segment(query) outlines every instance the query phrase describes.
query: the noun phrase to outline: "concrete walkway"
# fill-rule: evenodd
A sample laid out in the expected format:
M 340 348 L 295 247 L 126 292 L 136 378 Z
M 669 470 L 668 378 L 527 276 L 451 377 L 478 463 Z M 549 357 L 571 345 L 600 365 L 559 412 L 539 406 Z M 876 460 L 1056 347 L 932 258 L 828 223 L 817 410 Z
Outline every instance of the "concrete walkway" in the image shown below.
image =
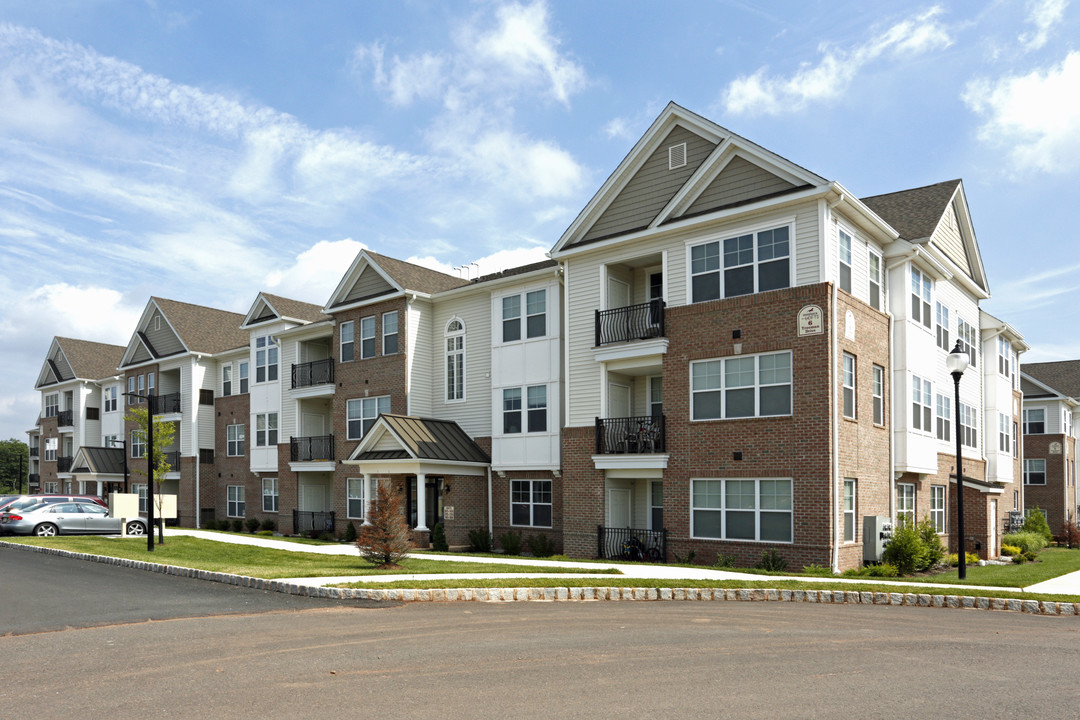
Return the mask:
M 281 582 L 315 587 L 358 582 L 377 584 L 399 581 L 443 579 L 493 579 L 531 577 L 540 578 L 610 578 L 619 576 L 590 573 L 544 572 L 544 568 L 575 568 L 585 570 L 617 569 L 623 577 L 648 579 L 735 580 L 749 581 L 770 579 L 825 583 L 831 586 L 872 582 L 914 588 L 973 588 L 969 585 L 911 582 L 887 578 L 856 578 L 801 576 L 760 576 L 705 567 L 687 567 L 638 563 L 619 563 L 556 561 L 515 556 L 506 558 L 479 557 L 459 554 L 450 555 L 412 552 L 409 557 L 428 560 L 450 562 L 477 562 L 497 565 L 536 566 L 537 573 L 459 573 L 345 576 L 288 578 Z M 356 548 L 350 544 L 330 545 L 311 545 L 252 535 L 229 534 L 182 528 L 166 528 L 166 536 L 186 535 L 214 541 L 257 546 L 287 551 L 334 555 L 358 556 Z M 1080 570 L 1024 588 L 988 586 L 973 586 L 985 591 L 1024 592 L 1080 596 Z

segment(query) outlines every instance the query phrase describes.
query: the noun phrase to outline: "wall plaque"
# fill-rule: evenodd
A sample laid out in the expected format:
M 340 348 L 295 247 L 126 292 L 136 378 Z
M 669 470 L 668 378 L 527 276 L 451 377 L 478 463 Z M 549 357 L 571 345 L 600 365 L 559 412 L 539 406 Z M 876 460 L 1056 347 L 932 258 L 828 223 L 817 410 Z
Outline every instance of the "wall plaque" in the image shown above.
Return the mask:
M 798 337 L 821 334 L 823 333 L 823 313 L 821 307 L 814 305 L 808 305 L 800 310 L 798 316 Z

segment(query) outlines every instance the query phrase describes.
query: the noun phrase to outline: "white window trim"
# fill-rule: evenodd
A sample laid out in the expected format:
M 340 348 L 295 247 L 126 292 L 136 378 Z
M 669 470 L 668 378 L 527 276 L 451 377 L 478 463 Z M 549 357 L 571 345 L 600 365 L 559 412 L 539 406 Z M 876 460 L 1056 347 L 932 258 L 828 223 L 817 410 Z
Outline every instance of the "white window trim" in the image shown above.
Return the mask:
M 859 541 L 859 535 L 857 522 L 858 498 L 858 483 L 856 478 L 844 478 L 844 492 L 842 514 L 842 529 L 846 534 L 847 520 L 847 516 L 851 514 L 851 521 L 852 535 L 849 540 L 846 536 L 842 539 L 842 543 L 853 544 Z M 850 511 L 847 507 L 847 487 L 850 482 L 852 491 L 851 493 L 852 505 Z
M 359 348 L 359 354 L 354 353 L 354 357 L 361 359 L 371 359 L 376 357 L 376 351 L 377 345 L 376 340 L 377 336 L 376 317 L 375 315 L 360 317 L 358 338 Z M 364 348 L 365 340 L 371 340 L 371 354 L 367 355 Z M 365 334 L 365 321 L 370 321 L 370 335 Z
M 227 426 L 226 449 L 226 457 L 244 457 L 246 449 L 246 426 L 241 423 L 234 423 Z M 240 434 L 237 439 L 229 439 L 230 431 Z M 234 447 L 241 450 L 238 454 L 231 451 Z M 240 430 L 233 430 L 237 428 Z
M 849 293 L 854 293 L 854 235 L 844 227 L 839 227 L 837 234 L 837 258 L 838 262 L 837 269 L 837 288 Z M 846 267 L 848 275 L 848 287 L 844 289 L 842 280 L 843 276 L 843 269 Z M 847 261 L 844 260 L 844 238 L 846 238 Z
M 356 519 L 366 522 L 369 510 L 368 490 L 366 478 L 360 477 L 350 477 L 346 479 L 346 515 L 347 519 Z M 350 509 L 352 500 L 360 500 L 361 511 L 359 515 L 352 514 Z M 360 492 L 359 496 L 354 495 L 352 491 L 353 483 L 358 483 L 360 487 Z
M 224 363 L 221 367 L 221 393 L 222 397 L 228 397 L 233 395 L 233 363 Z
M 552 433 L 552 400 L 553 396 L 550 385 L 546 383 L 535 383 L 531 385 L 505 387 L 497 389 L 498 405 L 499 409 L 498 416 L 499 420 L 497 436 L 503 437 L 538 436 L 548 435 Z M 541 431 L 529 431 L 529 409 L 528 389 L 543 386 L 545 390 L 545 429 Z M 509 411 L 505 410 L 505 394 L 506 390 L 520 390 L 520 406 L 518 410 Z M 520 412 L 520 424 L 521 430 L 517 432 L 505 432 L 505 416 L 507 412 Z
M 929 517 L 932 524 L 936 527 L 938 524 L 935 520 L 935 513 L 940 514 L 940 529 L 936 530 L 938 534 L 945 534 L 948 530 L 947 491 L 946 486 L 942 485 L 930 485 L 930 506 Z M 941 507 L 935 509 L 935 497 L 936 491 L 940 491 Z
M 776 229 L 786 226 L 789 228 L 789 268 L 788 289 L 795 287 L 796 281 L 797 254 L 796 231 L 796 216 L 790 216 L 767 222 L 757 223 L 710 235 L 703 238 L 697 237 L 685 241 L 685 296 L 688 305 L 693 303 L 692 251 L 694 247 L 716 242 L 721 244 L 720 266 L 718 270 L 720 276 L 719 299 L 726 299 L 724 291 L 723 264 L 723 251 L 722 244 L 724 240 L 752 233 L 755 237 L 755 268 L 757 263 L 756 256 L 756 235 L 762 231 Z M 755 288 L 757 285 L 757 276 L 755 271 Z M 757 294 L 756 290 L 748 295 Z
M 278 478 L 262 478 L 262 512 L 267 513 L 275 513 L 279 512 L 279 501 L 280 495 Z M 267 499 L 272 499 L 272 507 L 268 509 L 267 504 Z M 271 492 L 267 493 L 267 483 L 272 483 Z
M 443 373 L 444 387 L 443 399 L 446 404 L 464 403 L 467 399 L 467 368 L 466 361 L 467 339 L 467 327 L 464 321 L 459 317 L 455 316 L 450 319 L 444 327 L 443 345 L 444 353 Z M 459 355 L 462 381 L 461 396 L 453 399 L 449 398 L 450 392 L 449 365 L 451 355 Z M 449 339 L 461 337 L 461 349 L 452 351 L 447 348 Z M 449 330 L 450 326 L 456 322 L 460 324 L 461 330 Z
M 1049 408 L 1045 406 L 1024 407 L 1022 413 L 1023 435 L 1034 434 L 1042 435 L 1047 434 L 1049 413 Z M 1033 433 L 1028 430 L 1029 423 L 1028 414 L 1034 411 L 1038 411 L 1043 413 L 1043 421 L 1042 419 L 1043 431 L 1040 433 Z M 1062 434 L 1068 434 L 1067 432 Z
M 781 545 L 794 545 L 794 503 L 794 480 L 789 477 L 779 477 L 743 478 L 691 478 L 688 501 L 690 513 L 690 538 L 695 539 L 764 544 Z M 728 538 L 727 529 L 726 484 L 730 481 L 755 481 L 755 506 L 753 510 L 755 518 L 755 539 Z M 760 485 L 761 481 L 788 481 L 791 492 L 790 498 L 792 507 L 787 510 L 761 509 L 761 492 Z M 789 516 L 790 540 L 761 539 L 761 512 L 786 512 Z M 695 508 L 694 503 L 694 484 L 699 481 L 719 481 L 721 485 L 721 506 L 717 508 Z M 715 537 L 698 535 L 695 525 L 695 513 L 697 509 L 719 512 L 721 517 L 721 537 Z M 751 509 L 731 509 L 745 511 Z
M 346 401 L 346 439 L 352 441 L 361 440 L 366 433 L 363 428 L 365 420 L 370 419 L 373 421 L 381 414 L 378 408 L 381 400 L 385 399 L 388 406 L 390 405 L 390 401 L 391 395 L 372 396 L 363 398 L 351 398 Z M 350 434 L 350 422 L 355 422 L 356 420 L 360 421 L 361 432 L 359 436 L 354 436 Z M 355 402 L 359 403 L 360 409 L 360 415 L 354 417 L 349 415 L 349 404 Z M 373 404 L 375 411 L 374 415 L 365 413 L 365 405 L 369 404 Z
M 339 338 L 338 359 L 339 362 L 352 362 L 357 359 L 356 350 L 356 329 L 355 322 L 351 320 L 349 321 L 344 321 L 340 324 L 338 334 Z M 350 346 L 352 357 L 347 360 L 344 357 L 343 349 L 346 345 Z M 347 325 L 350 329 L 352 339 L 346 342 L 344 338 L 344 329 Z
M 974 449 L 978 449 L 978 420 L 977 407 L 960 402 L 961 407 L 957 420 L 957 430 L 962 433 L 960 437 L 962 446 Z M 967 444 L 967 430 L 970 430 L 975 444 Z M 965 417 L 972 422 L 966 424 L 962 421 Z
M 952 439 L 952 399 L 947 395 L 939 393 L 935 393 L 934 398 L 934 430 L 935 436 L 938 440 L 951 443 Z M 943 438 L 939 433 L 939 425 L 943 425 L 945 430 Z
M 880 423 L 875 415 L 872 419 L 873 424 L 880 427 L 884 427 L 886 418 L 885 391 L 885 370 L 883 366 L 873 364 L 872 387 L 871 386 L 872 400 L 879 400 L 881 409 L 881 417 Z M 880 388 L 876 382 L 878 375 L 880 378 Z
M 977 367 L 977 356 L 976 349 L 978 341 L 978 332 L 974 325 L 968 323 L 957 311 L 956 315 L 957 321 L 957 338 L 961 343 L 961 347 L 968 355 L 971 367 Z
M 276 412 L 270 412 L 266 413 L 260 413 L 255 415 L 255 448 L 265 448 L 276 447 L 280 442 L 280 415 Z M 271 430 L 275 431 L 276 436 L 274 444 L 269 442 Z M 264 426 L 261 430 L 259 426 L 260 420 L 264 422 Z M 272 429 L 270 424 L 271 416 L 274 421 L 274 425 Z M 260 443 L 260 432 L 264 434 Z
M 554 482 L 548 478 L 511 478 L 509 489 L 509 515 L 511 527 L 553 528 L 554 520 Z M 517 524 L 513 522 L 513 511 L 514 505 L 522 505 L 526 503 L 514 503 L 514 483 L 529 482 L 529 497 L 528 501 L 530 524 Z M 537 503 L 534 499 L 534 483 L 548 483 L 550 487 L 551 503 Z M 550 508 L 551 522 L 545 525 L 535 523 L 535 506 L 545 506 Z
M 934 322 L 935 342 L 938 348 L 943 350 L 947 353 L 952 351 L 950 331 L 951 325 L 950 315 L 952 314 L 949 307 L 937 300 L 934 305 Z M 944 318 L 944 325 L 940 322 Z
M 935 433 L 934 428 L 934 389 L 931 381 L 916 375 L 912 374 L 910 401 L 909 407 L 912 411 L 910 418 L 912 431 L 933 437 Z M 916 427 L 914 406 L 917 404 L 921 410 L 919 418 L 919 427 Z M 916 382 L 919 384 L 919 400 L 917 403 L 914 395 Z M 930 427 L 923 427 L 924 423 Z
M 1024 485 L 1030 485 L 1038 487 L 1046 486 L 1047 482 L 1046 460 L 1042 458 L 1025 458 L 1023 468 L 1023 481 Z M 1033 471 L 1032 468 L 1035 463 L 1042 463 L 1042 468 L 1040 471 L 1043 477 L 1043 482 L 1039 483 L 1032 483 L 1029 478 Z
M 886 295 L 885 290 L 885 271 L 884 260 L 882 254 L 868 247 L 867 284 L 867 292 L 870 305 L 874 307 L 875 294 L 873 291 L 873 286 L 876 282 L 871 269 L 872 265 L 871 258 L 876 258 L 879 276 L 875 279 L 878 287 L 878 292 L 876 293 L 877 305 L 876 309 L 880 311 L 886 311 L 885 302 Z
M 934 330 L 934 318 L 932 314 L 934 310 L 934 281 L 932 276 L 926 271 L 916 265 L 912 264 L 908 275 L 908 301 L 907 311 L 910 321 L 927 332 L 933 334 Z M 916 272 L 926 282 L 928 290 L 928 297 L 924 297 L 921 292 L 917 296 L 920 301 L 920 317 L 916 318 L 912 312 L 911 301 L 916 295 L 914 284 L 914 276 Z M 926 320 L 921 316 L 925 315 Z
M 853 353 L 844 352 L 842 355 L 842 415 L 847 419 L 856 420 L 858 416 L 857 373 L 857 358 Z M 847 414 L 847 400 L 849 392 L 851 399 L 851 414 Z M 851 364 L 850 381 L 849 385 L 848 360 Z
M 235 518 L 244 518 L 246 515 L 246 494 L 244 485 L 227 485 L 226 517 Z
M 897 500 L 896 509 L 896 519 L 898 523 L 901 516 L 910 515 L 913 524 L 916 520 L 917 508 L 916 488 L 914 483 L 897 483 L 896 487 L 897 491 L 896 496 Z M 905 494 L 901 492 L 901 488 L 910 488 L 910 495 L 911 505 L 910 509 L 901 507 L 901 500 Z
M 691 361 L 688 376 L 689 412 L 690 422 L 704 422 L 733 421 L 764 418 L 785 417 L 791 417 L 794 412 L 794 379 L 793 356 L 792 351 L 780 351 L 743 355 L 728 356 L 717 358 L 707 358 Z M 724 379 L 724 362 L 731 360 L 746 359 L 752 357 L 755 361 L 755 382 L 753 386 L 755 398 L 755 414 L 750 416 L 732 417 L 726 417 L 727 400 L 726 393 L 728 389 L 723 383 Z M 779 387 L 785 383 L 760 385 L 760 357 L 786 354 L 789 359 L 789 371 L 790 377 L 788 382 L 790 411 L 784 414 L 768 415 L 760 415 L 760 391 L 762 387 Z M 710 390 L 695 391 L 693 387 L 693 366 L 697 364 L 721 361 L 721 388 Z M 698 392 L 716 392 L 720 392 L 721 401 L 719 418 L 694 418 L 694 395 Z
M 400 314 L 398 310 L 384 312 L 381 316 L 382 344 L 382 356 L 398 354 L 400 351 Z M 395 317 L 396 327 L 394 333 L 387 333 L 386 328 L 386 318 L 391 315 Z M 398 345 L 397 349 L 392 352 L 388 352 L 386 347 L 387 337 L 393 336 Z

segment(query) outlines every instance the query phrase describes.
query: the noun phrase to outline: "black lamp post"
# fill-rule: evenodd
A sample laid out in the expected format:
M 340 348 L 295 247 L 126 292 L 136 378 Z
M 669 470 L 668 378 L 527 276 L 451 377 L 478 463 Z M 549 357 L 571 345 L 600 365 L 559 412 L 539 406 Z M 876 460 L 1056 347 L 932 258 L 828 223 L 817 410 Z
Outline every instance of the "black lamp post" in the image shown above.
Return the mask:
M 956 503 L 957 513 L 958 553 L 958 576 L 961 580 L 966 579 L 966 553 L 964 523 L 962 455 L 961 429 L 959 421 L 960 415 L 960 380 L 970 361 L 967 353 L 963 351 L 960 341 L 958 339 L 955 346 L 946 359 L 947 368 L 954 381 L 955 393 L 956 466 L 957 488 L 957 498 Z
M 148 414 L 146 455 L 148 472 L 147 495 L 147 552 L 154 552 L 154 545 L 153 530 L 155 526 L 154 521 L 154 475 L 155 471 L 154 462 L 153 428 L 154 422 L 154 396 L 132 393 L 122 393 L 125 395 L 146 400 Z

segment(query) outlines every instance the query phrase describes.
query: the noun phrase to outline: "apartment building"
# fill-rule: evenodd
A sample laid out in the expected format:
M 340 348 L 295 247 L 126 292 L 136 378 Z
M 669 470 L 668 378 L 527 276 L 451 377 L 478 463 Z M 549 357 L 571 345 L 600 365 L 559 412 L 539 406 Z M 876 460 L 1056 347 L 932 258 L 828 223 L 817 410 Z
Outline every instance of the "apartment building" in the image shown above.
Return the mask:
M 569 555 L 620 555 L 626 550 L 712 562 L 721 554 L 750 565 L 773 547 L 795 567 L 811 563 L 843 568 L 862 563 L 864 517 L 929 519 L 952 546 L 958 474 L 965 494 L 965 548 L 992 557 L 1009 512 L 1023 507 L 1018 425 L 1021 399 L 1017 357 L 1027 348 L 1017 330 L 980 310 L 989 288 L 961 180 L 860 199 L 845 188 L 673 103 L 666 108 L 556 243 L 547 261 L 477 278 L 451 276 L 367 250 L 360 252 L 322 307 L 261 293 L 245 316 L 152 298 L 114 373 L 130 392 L 155 395 L 154 410 L 176 424 L 176 471 L 164 490 L 180 495 L 180 522 L 191 525 L 212 518 L 270 518 L 284 532 L 328 531 L 338 534 L 365 521 L 375 481 L 391 482 L 421 543 L 439 521 L 453 544 L 464 544 L 471 529 L 547 535 Z M 957 345 L 971 357 L 956 408 L 945 357 Z M 956 469 L 956 436 L 963 444 L 963 468 Z
M 1076 523 L 1079 510 L 1076 487 L 1077 473 L 1076 467 L 1078 428 L 1080 417 L 1080 360 L 1021 364 L 1020 373 L 1023 396 L 1023 471 L 1024 511 L 1039 508 L 1045 512 L 1052 533 L 1062 534 L 1065 523 Z

